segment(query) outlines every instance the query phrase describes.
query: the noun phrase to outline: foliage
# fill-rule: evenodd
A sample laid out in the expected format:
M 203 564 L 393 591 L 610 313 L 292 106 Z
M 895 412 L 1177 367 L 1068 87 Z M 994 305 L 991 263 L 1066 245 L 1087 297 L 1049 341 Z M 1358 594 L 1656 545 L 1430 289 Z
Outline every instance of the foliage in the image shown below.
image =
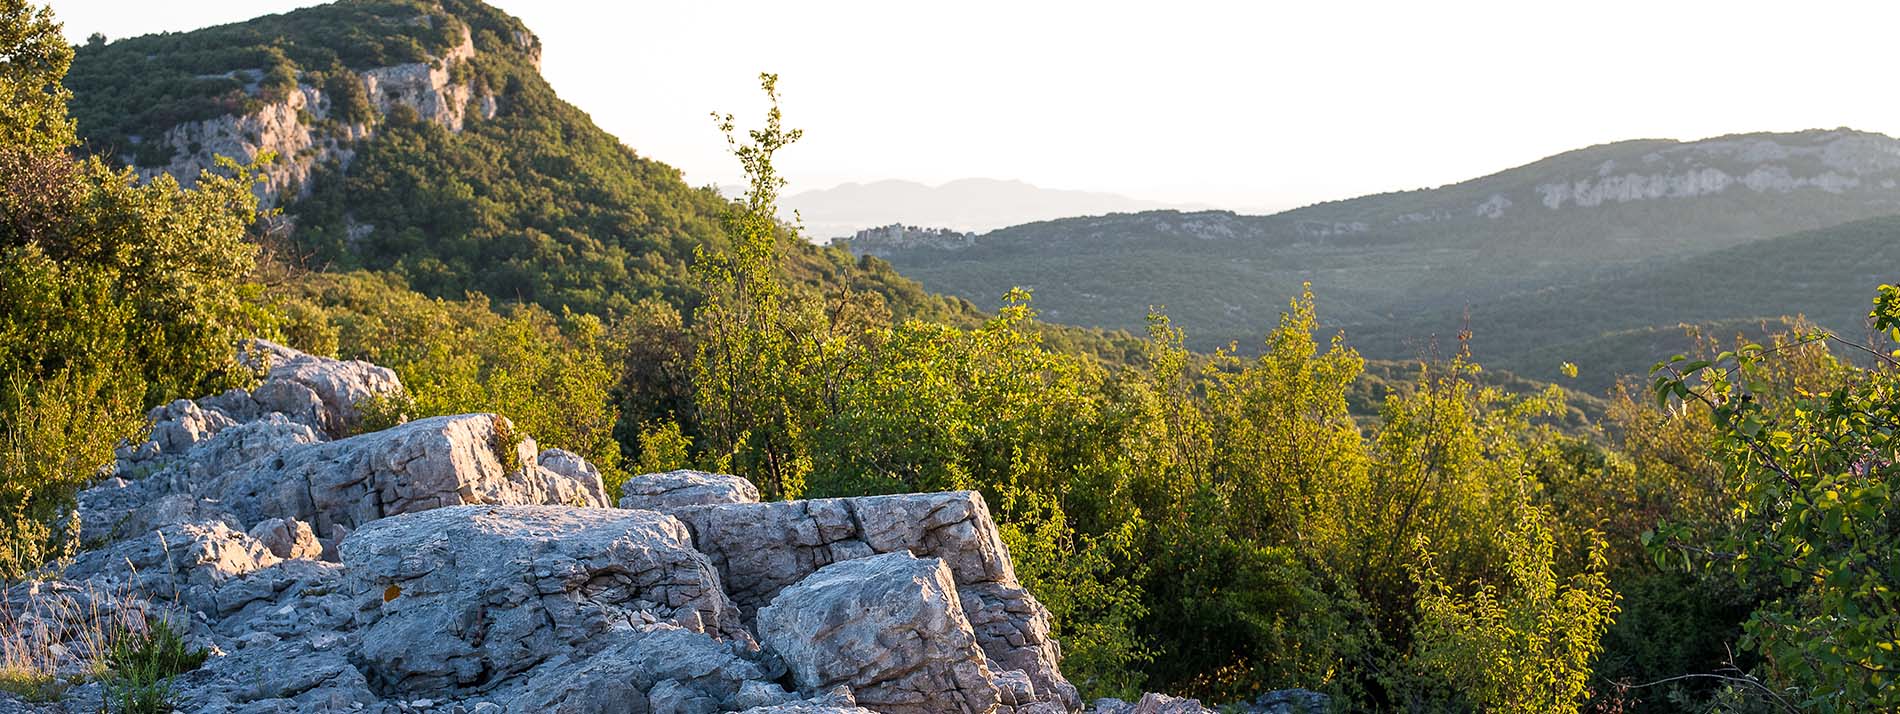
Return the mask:
M 118 637 L 105 658 L 106 674 L 102 681 L 102 695 L 105 699 L 107 710 L 127 714 L 158 714 L 175 711 L 171 702 L 173 677 L 201 666 L 208 656 L 208 651 L 191 649 L 167 621 L 158 620 L 147 631 Z
M 60 26 L 54 19 L 50 7 L 35 9 L 25 0 L 0 0 L 0 66 L 0 146 L 22 148 L 38 152 L 59 151 L 73 143 L 73 122 L 67 118 L 65 106 L 70 93 L 60 84 L 73 59 L 74 49 L 63 40 Z
M 1869 183 L 1869 192 L 1722 192 L 1678 200 L 1544 206 L 1539 186 L 1594 178 L 1601 167 L 1642 167 L 1643 174 L 1719 168 L 1739 177 L 1759 167 L 1709 145 L 1641 140 L 1590 147 L 1453 185 L 1333 201 L 1266 216 L 1158 211 L 1060 219 L 998 229 L 954 250 L 920 247 L 884 252 L 883 258 L 933 291 L 980 303 L 1015 286 L 1035 287 L 1043 311 L 1061 323 L 1138 331 L 1149 306 L 1164 305 L 1193 336 L 1191 347 L 1205 352 L 1236 342 L 1249 347 L 1255 328 L 1272 320 L 1282 299 L 1310 280 L 1328 298 L 1334 320 L 1369 359 L 1411 361 L 1432 355 L 1432 343 L 1470 329 L 1473 352 L 1487 367 L 1554 382 L 1566 360 L 1579 366 L 1578 389 L 1600 394 L 1625 375 L 1640 376 L 1658 355 L 1684 350 L 1677 324 L 1741 326 L 1801 313 L 1845 334 L 1855 334 L 1868 292 L 1900 255 L 1893 209 Z M 1838 129 L 1746 137 L 1790 147 L 1887 140 L 1883 137 Z M 1781 165 L 1798 175 L 1822 175 L 1825 165 L 1806 159 Z M 1473 208 L 1511 202 L 1493 217 Z
M 765 128 L 749 131 L 749 143 L 740 143 L 730 115 L 715 118 L 748 176 L 747 197 L 727 213 L 726 230 L 733 244 L 728 252 L 699 249 L 693 271 L 706 296 L 694 314 L 694 333 L 697 338 L 693 367 L 697 412 L 706 439 L 702 442 L 718 467 L 755 473 L 767 498 L 796 498 L 804 492 L 804 478 L 810 468 L 809 453 L 797 448 L 802 425 L 796 416 L 811 409 L 797 399 L 802 393 L 785 387 L 819 346 L 792 333 L 799 317 L 809 318 L 808 301 L 788 302 L 781 274 L 776 198 L 785 183 L 771 164 L 774 153 L 800 139 L 802 131 L 782 128 L 775 75 L 762 74 L 759 81 L 770 102 Z
M 0 510 L 0 577 L 14 578 L 75 546 L 66 517 L 73 493 L 111 463 L 118 441 L 138 435 L 143 409 L 179 393 L 203 393 L 246 384 L 252 375 L 234 360 L 237 340 L 269 325 L 272 317 L 252 304 L 258 289 L 248 281 L 254 250 L 245 237 L 257 214 L 250 170 L 226 164 L 231 175 L 204 174 L 196 189 L 184 190 L 169 176 L 139 185 L 129 172 L 113 170 L 96 159 L 74 159 L 65 152 L 72 137 L 58 83 L 69 51 L 49 13 L 13 1 L 0 5 L 0 93 L 7 93 L 6 110 L 0 110 Z
M 753 478 L 773 498 L 972 488 L 991 505 L 1024 584 L 1052 610 L 1068 673 L 1091 696 L 1159 689 L 1224 702 L 1295 685 L 1328 691 L 1348 710 L 1575 711 L 1587 703 L 1655 709 L 1760 704 L 1790 690 L 1820 709 L 1890 709 L 1890 541 L 1891 369 L 1864 372 L 1801 339 L 1783 339 L 1762 347 L 1683 359 L 1657 384 L 1676 399 L 1657 406 L 1628 388 L 1598 400 L 1477 366 L 1470 347 L 1550 329 L 1593 340 L 1601 330 L 1554 318 L 1407 361 L 1369 361 L 1322 321 L 1310 288 L 1300 289 L 1257 344 L 1194 354 L 1187 333 L 1154 308 L 1144 340 L 1046 325 L 1032 304 L 1067 322 L 1096 319 L 1056 293 L 1034 299 L 1007 270 L 984 275 L 975 295 L 1004 297 L 994 314 L 926 292 L 882 260 L 809 245 L 776 219 L 775 155 L 800 136 L 782 125 L 773 76 L 760 77 L 771 106 L 764 128 L 744 134 L 719 121 L 750 180 L 746 199 L 731 203 L 626 148 L 555 96 L 534 70 L 535 45 L 516 20 L 470 0 L 422 3 L 370 0 L 307 9 L 246 24 L 81 48 L 74 78 L 85 136 L 111 153 L 184 118 L 237 111 L 305 85 L 326 88 L 349 120 L 376 124 L 348 171 L 331 165 L 290 209 L 299 226 L 268 293 L 252 283 L 250 176 L 205 177 L 192 192 L 163 177 L 141 188 L 99 161 L 64 158 L 57 122 L 4 118 L 56 147 L 0 146 L 0 434 L 12 548 L 0 563 L 17 572 L 64 551 L 59 513 L 155 400 L 243 383 L 228 352 L 235 337 L 261 333 L 315 351 L 394 367 L 409 391 L 361 405 L 371 429 L 431 414 L 495 411 L 541 443 L 582 453 L 616 486 L 627 472 L 713 467 Z M 1172 229 L 1137 239 L 1128 253 L 1077 251 L 1062 221 L 1043 261 L 1196 305 L 1224 305 L 1223 276 L 1183 268 L 1214 255 L 1257 295 L 1297 289 L 1303 271 L 1340 268 L 1296 240 L 1273 267 L 1227 253 L 1246 241 L 1207 241 L 1186 261 Z M 499 101 L 493 118 L 472 117 L 459 134 L 351 92 L 351 71 L 437 55 L 467 28 L 479 55 L 450 72 Z M 1775 291 L 1757 286 L 1686 297 L 1648 275 L 1628 275 L 1615 317 L 1637 330 L 1591 344 L 1610 350 L 1650 351 L 1657 319 L 1755 318 Z M 1841 249 L 1810 265 L 1878 262 L 1890 224 L 1875 221 L 1725 255 L 1782 255 L 1813 244 Z M 1327 291 L 1350 326 L 1404 318 L 1363 298 L 1411 284 L 1374 278 Z M 1580 361 L 1566 385 L 1609 383 L 1598 355 L 1536 354 L 1548 369 Z M 1254 329 L 1273 312 L 1252 303 L 1208 332 Z M 1563 290 L 1512 298 L 1521 315 L 1569 304 Z M 1900 290 L 1883 288 L 1873 317 L 1889 329 L 1900 323 Z M 1408 247 L 1370 243 L 1325 248 L 1371 252 L 1405 268 Z M 1489 280 L 1514 272 L 1471 260 L 1448 271 Z M 1353 344 L 1411 356 L 1374 332 L 1353 331 Z M 1469 223 L 1419 242 L 1434 252 Z M 1416 209 L 1423 195 L 1387 197 Z
M 297 329 L 300 335 L 330 335 L 339 357 L 366 360 L 396 370 L 407 392 L 378 398 L 362 406 L 366 431 L 384 428 L 411 419 L 441 415 L 486 412 L 501 413 L 544 448 L 564 448 L 582 455 L 616 485 L 622 478 L 620 447 L 613 436 L 616 415 L 608 395 L 615 381 L 605 328 L 597 317 L 569 313 L 558 317 L 533 305 L 497 308 L 486 298 L 475 294 L 457 302 L 428 298 L 407 289 L 399 278 L 362 273 L 312 274 L 277 288 L 278 302 L 312 312 L 313 317 Z M 293 347 L 314 350 L 318 346 L 290 340 Z
M 136 152 L 142 140 L 156 138 L 176 124 L 251 111 L 289 91 L 300 76 L 313 86 L 341 89 L 330 81 L 369 68 L 428 61 L 458 43 L 465 24 L 451 13 L 429 3 L 406 0 L 371 0 L 336 3 L 184 33 L 163 33 L 80 47 L 65 81 L 76 97 L 73 113 L 90 148 L 110 156 Z M 347 91 L 338 95 L 342 117 L 365 118 L 370 108 Z M 171 157 L 165 156 L 142 162 L 163 165 Z
M 1571 710 L 1588 695 L 1592 665 L 1601 648 L 1600 641 L 1618 608 L 1606 571 L 1608 565 L 1600 550 L 1590 553 L 1590 567 L 1561 584 L 1554 572 L 1554 539 L 1543 511 L 1529 506 L 1502 539 L 1507 553 L 1509 590 L 1484 583 L 1467 596 L 1460 594 L 1436 572 L 1427 537 L 1419 539 L 1425 555 L 1414 576 L 1420 586 L 1417 654 L 1418 666 L 1438 677 L 1483 711 L 1528 713 Z
M 1746 624 L 1745 645 L 1763 655 L 1767 679 L 1793 693 L 1804 707 L 1820 711 L 1883 711 L 1900 705 L 1900 692 L 1890 672 L 1900 664 L 1900 612 L 1896 612 L 1896 554 L 1900 540 L 1894 528 L 1894 500 L 1900 405 L 1894 362 L 1883 354 L 1881 367 L 1851 375 L 1826 389 L 1781 389 L 1790 362 L 1828 360 L 1824 346 L 1838 339 L 1816 332 L 1767 347 L 1751 343 L 1708 359 L 1675 358 L 1657 366 L 1653 388 L 1659 400 L 1679 399 L 1707 409 L 1715 429 L 1715 451 L 1735 503 L 1731 527 L 1709 541 L 1689 525 L 1674 524 L 1654 534 L 1658 558 L 1717 566 L 1746 579 L 1758 573 L 1779 579 L 1782 590 L 1759 604 Z M 1892 314 L 1892 288 L 1883 287 L 1871 318 L 1881 331 L 1900 327 L 1900 318 Z

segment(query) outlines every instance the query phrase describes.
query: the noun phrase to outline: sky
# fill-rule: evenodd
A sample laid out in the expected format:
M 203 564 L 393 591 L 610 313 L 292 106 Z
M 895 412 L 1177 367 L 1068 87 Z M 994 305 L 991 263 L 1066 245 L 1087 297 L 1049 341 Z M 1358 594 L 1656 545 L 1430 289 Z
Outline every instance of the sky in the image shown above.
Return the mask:
M 709 114 L 732 111 L 744 126 L 762 118 L 757 73 L 778 72 L 787 122 L 807 133 L 779 162 L 794 192 L 856 181 L 904 179 L 934 184 L 965 177 L 1017 179 L 1044 187 L 1115 192 L 1138 198 L 1267 211 L 1378 192 L 1438 186 L 1502 170 L 1574 148 L 1633 138 L 1693 139 L 1730 133 L 1848 127 L 1900 135 L 1900 93 L 1892 91 L 1892 30 L 1900 20 L 1900 3 L 1632 2 L 1112 2 L 888 2 L 489 0 L 524 20 L 544 41 L 544 73 L 558 92 L 640 153 L 681 168 L 693 185 L 737 183 L 739 172 Z M 297 0 L 52 0 L 74 42 L 96 31 L 111 38 L 190 29 L 318 3 Z

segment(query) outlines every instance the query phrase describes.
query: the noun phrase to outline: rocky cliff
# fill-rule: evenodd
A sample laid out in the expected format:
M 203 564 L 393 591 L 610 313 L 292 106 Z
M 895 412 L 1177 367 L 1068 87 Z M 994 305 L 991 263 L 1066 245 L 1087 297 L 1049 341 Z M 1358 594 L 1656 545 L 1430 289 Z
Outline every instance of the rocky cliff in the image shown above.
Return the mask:
M 351 73 L 340 85 L 334 77 L 318 86 L 300 71 L 295 88 L 272 101 L 253 102 L 256 109 L 173 125 L 161 135 L 140 139 L 157 147 L 142 147 L 140 154 L 172 156 L 167 164 L 138 166 L 136 153 L 120 156 L 146 179 L 169 173 L 188 185 L 203 171 L 216 168 L 218 156 L 247 163 L 266 152 L 275 154 L 278 161 L 264 169 L 259 194 L 266 207 L 306 194 L 315 170 L 329 163 L 346 168 L 355 155 L 355 145 L 375 135 L 380 118 L 401 108 L 458 133 L 471 115 L 494 118 L 500 100 L 492 93 L 479 92 L 464 78 L 477 53 L 467 27 L 459 28 L 461 42 L 423 61 L 370 68 Z M 365 97 L 375 113 L 366 116 L 343 110 L 346 97 Z M 256 99 L 265 96 L 259 81 L 247 81 L 244 90 Z M 525 50 L 537 47 L 532 37 L 517 37 Z M 241 79 L 250 80 L 256 72 L 237 72 Z
M 267 375 L 255 388 L 176 402 L 152 410 L 150 439 L 121 448 L 113 476 L 80 494 L 78 516 L 89 548 L 72 561 L 7 590 L 3 615 L 16 644 L 58 654 L 61 672 L 75 682 L 60 704 L 27 705 L 0 694 L 0 710 L 87 711 L 101 699 L 100 684 L 86 681 L 102 631 L 141 630 L 163 620 L 212 654 L 206 664 L 175 679 L 172 699 L 184 712 L 717 712 L 1053 713 L 1079 711 L 1083 704 L 1063 675 L 1048 612 L 1019 582 L 982 496 L 969 491 L 759 504 L 755 487 L 736 476 L 683 472 L 635 477 L 617 508 L 607 504 L 597 471 L 571 452 L 539 449 L 500 415 L 476 414 L 425 419 L 361 434 L 357 402 L 401 387 L 394 373 L 374 365 L 321 358 L 260 341 L 247 353 Z

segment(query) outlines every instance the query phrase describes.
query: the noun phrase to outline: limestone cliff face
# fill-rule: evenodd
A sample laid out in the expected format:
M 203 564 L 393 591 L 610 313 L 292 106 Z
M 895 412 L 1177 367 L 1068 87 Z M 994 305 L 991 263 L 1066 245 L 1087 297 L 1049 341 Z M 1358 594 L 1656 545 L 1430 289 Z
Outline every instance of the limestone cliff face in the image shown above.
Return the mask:
M 306 194 L 313 171 L 333 159 L 346 167 L 355 156 L 354 145 L 376 134 L 376 121 L 344 121 L 332 96 L 325 89 L 300 81 L 297 90 L 252 112 L 178 124 L 153 140 L 173 150 L 171 162 L 162 166 L 136 166 L 141 178 L 148 179 L 167 173 L 190 185 L 202 170 L 214 168 L 219 155 L 247 163 L 266 151 L 275 153 L 279 159 L 265 170 L 259 195 L 267 207 Z M 499 99 L 491 94 L 479 95 L 469 83 L 456 81 L 456 68 L 475 59 L 476 50 L 466 28 L 459 44 L 429 61 L 373 68 L 356 73 L 356 79 L 380 117 L 400 107 L 409 107 L 423 120 L 435 122 L 451 131 L 460 132 L 472 114 L 491 119 L 498 109 Z M 538 41 L 526 34 L 515 41 L 530 52 L 538 68 Z
M 1547 180 L 1534 186 L 1535 202 L 1526 202 L 1525 209 L 1539 205 L 1548 210 L 1707 196 L 1735 191 L 1759 194 L 1807 191 L 1842 194 L 1858 190 L 1890 192 L 1900 186 L 1900 142 L 1889 137 L 1842 131 L 1783 135 L 1759 135 L 1690 142 L 1651 151 L 1632 159 L 1605 159 L 1592 171 L 1574 172 L 1557 180 Z

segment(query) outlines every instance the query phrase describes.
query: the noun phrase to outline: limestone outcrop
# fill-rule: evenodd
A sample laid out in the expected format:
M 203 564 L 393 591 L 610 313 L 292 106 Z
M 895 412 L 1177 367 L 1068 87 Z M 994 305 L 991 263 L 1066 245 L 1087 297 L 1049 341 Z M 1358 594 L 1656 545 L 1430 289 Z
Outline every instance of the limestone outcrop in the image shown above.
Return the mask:
M 758 503 L 760 494 L 753 484 L 741 477 L 690 470 L 677 470 L 669 472 L 636 476 L 628 479 L 621 487 L 620 507 L 666 511 L 677 508 L 704 505 Z
M 757 625 L 761 640 L 783 658 L 801 690 L 820 691 L 840 685 L 850 686 L 860 704 L 888 714 L 927 714 L 940 711 L 985 712 L 996 708 L 999 696 L 959 601 L 953 576 L 940 558 L 919 559 L 905 551 L 832 563 L 779 593 L 770 605 L 758 610 Z
M 190 186 L 203 171 L 216 169 L 219 156 L 248 163 L 267 151 L 278 156 L 275 162 L 262 168 L 258 193 L 266 207 L 308 191 L 316 171 L 330 161 L 346 167 L 355 157 L 358 144 L 377 134 L 379 123 L 342 112 L 334 83 L 319 86 L 300 76 L 295 89 L 272 101 L 259 101 L 245 112 L 179 123 L 158 136 L 141 138 L 170 152 L 167 164 L 138 167 L 144 179 L 169 174 Z M 380 116 L 404 106 L 421 120 L 435 123 L 459 133 L 473 114 L 491 119 L 498 112 L 498 99 L 491 93 L 481 94 L 466 80 L 455 77 L 470 66 L 477 54 L 470 34 L 465 27 L 459 43 L 424 61 L 368 68 L 350 76 Z M 258 98 L 259 70 L 237 70 L 230 77 L 244 81 L 248 92 Z
M 167 404 L 151 412 L 151 438 L 121 449 L 115 473 L 80 495 L 77 514 L 90 549 L 7 591 L 0 607 L 37 650 L 58 653 L 58 671 L 78 681 L 98 659 L 97 632 L 137 631 L 165 621 L 211 655 L 205 665 L 173 680 L 173 704 L 189 712 L 410 712 L 628 714 L 656 712 L 1055 714 L 1083 709 L 1062 673 L 1047 611 L 1021 585 L 981 495 L 963 492 L 761 503 L 754 485 L 736 476 L 688 471 L 633 476 L 612 508 L 597 469 L 575 453 L 539 447 L 500 415 L 436 416 L 362 434 L 361 402 L 402 388 L 394 373 L 373 365 L 329 359 L 258 341 L 246 350 L 264 378 L 254 388 Z M 100 683 L 85 681 L 43 712 L 87 711 L 101 699 Z
M 748 504 L 726 504 L 680 508 L 669 512 L 691 527 L 696 545 L 718 566 L 733 600 L 749 614 L 770 603 L 780 592 L 830 564 L 880 554 L 901 552 L 942 559 L 953 576 L 961 605 L 983 651 L 1003 671 L 1022 671 L 1035 687 L 1034 700 L 1053 702 L 1071 710 L 1080 708 L 1079 696 L 1059 672 L 1060 647 L 1052 636 L 1049 612 L 1016 580 L 1014 568 L 982 496 L 972 491 Z

